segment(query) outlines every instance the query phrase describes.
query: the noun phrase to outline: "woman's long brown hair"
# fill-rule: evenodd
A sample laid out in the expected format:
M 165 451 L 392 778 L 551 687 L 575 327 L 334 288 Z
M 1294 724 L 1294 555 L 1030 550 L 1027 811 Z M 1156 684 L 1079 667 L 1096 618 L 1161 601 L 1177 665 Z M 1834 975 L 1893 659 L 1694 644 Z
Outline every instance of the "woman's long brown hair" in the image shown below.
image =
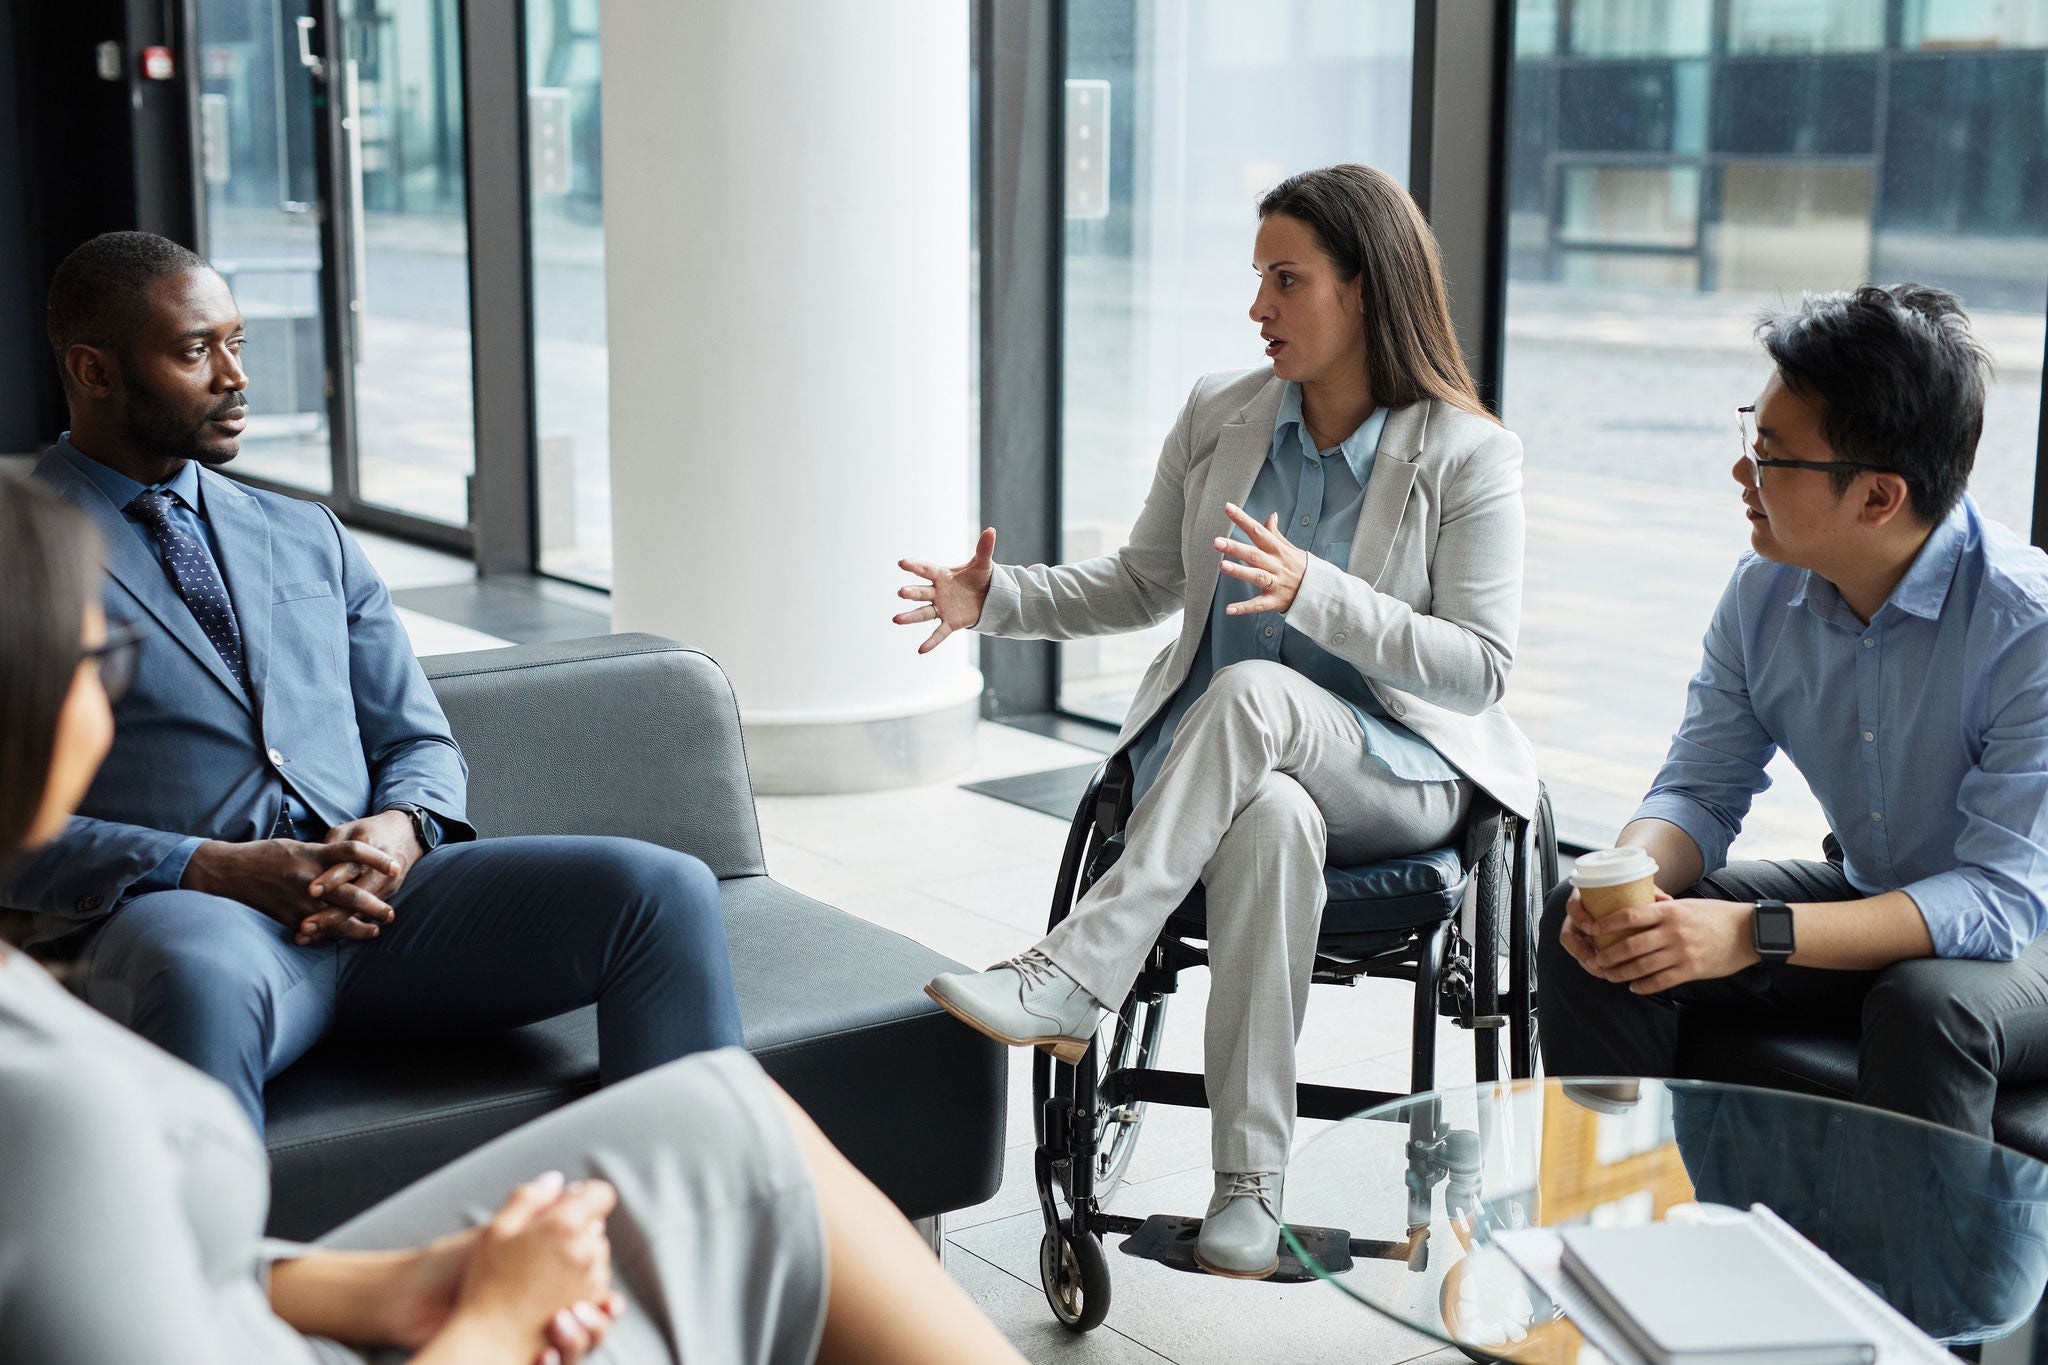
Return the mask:
M 42 805 L 61 716 L 81 659 L 80 645 L 86 609 L 100 583 L 100 538 L 91 520 L 52 491 L 22 480 L 0 477 L 0 864 L 19 853 Z
M 1365 165 L 1343 164 L 1296 174 L 1269 191 L 1258 204 L 1260 219 L 1281 213 L 1307 224 L 1337 268 L 1341 281 L 1361 280 L 1368 375 L 1375 404 L 1394 409 L 1429 397 L 1497 423 L 1498 419 L 1481 402 L 1459 346 L 1449 311 L 1438 246 L 1428 223 L 1405 189 L 1386 174 Z

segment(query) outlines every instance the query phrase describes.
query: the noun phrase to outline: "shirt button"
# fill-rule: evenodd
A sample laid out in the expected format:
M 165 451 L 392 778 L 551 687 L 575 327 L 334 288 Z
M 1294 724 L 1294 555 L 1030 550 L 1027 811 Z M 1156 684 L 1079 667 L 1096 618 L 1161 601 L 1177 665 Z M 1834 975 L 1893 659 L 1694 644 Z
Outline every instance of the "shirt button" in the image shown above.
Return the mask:
M 1863 732 L 1863 739 L 1867 742 L 1874 742 L 1875 736 L 1873 731 L 1867 730 Z
M 267 751 L 267 756 L 274 765 L 283 765 L 286 761 L 285 756 L 277 748 L 272 748 Z
M 1274 627 L 1269 625 L 1264 628 L 1264 636 L 1271 638 L 1274 634 Z
M 1339 645 L 1343 644 L 1347 637 L 1345 632 L 1337 632 L 1333 638 L 1333 643 Z
M 1866 637 L 1862 641 L 1863 647 L 1867 648 L 1873 648 L 1875 643 L 1874 639 Z
M 1871 820 L 1874 822 L 1881 822 L 1883 817 L 1881 812 L 1877 811 L 1871 811 Z
M 1300 524 L 1305 527 L 1309 525 L 1311 520 L 1309 516 L 1305 515 L 1300 518 Z

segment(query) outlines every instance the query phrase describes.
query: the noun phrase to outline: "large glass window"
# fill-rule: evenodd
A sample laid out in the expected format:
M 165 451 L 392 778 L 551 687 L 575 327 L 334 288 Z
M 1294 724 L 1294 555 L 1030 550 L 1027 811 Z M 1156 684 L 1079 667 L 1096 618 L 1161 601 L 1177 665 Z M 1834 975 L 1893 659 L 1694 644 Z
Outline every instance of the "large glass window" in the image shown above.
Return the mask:
M 1504 418 L 1525 442 L 1530 531 L 1524 628 L 1508 706 L 1534 742 L 1566 837 L 1605 844 L 1633 810 L 1667 749 L 1715 602 L 1748 537 L 1729 470 L 1738 450 L 1733 408 L 1754 398 L 1770 368 L 1752 333 L 1756 317 L 1813 291 L 1915 279 L 1957 290 L 1998 365 L 1971 491 L 1986 513 L 2025 534 L 2030 530 L 2048 284 L 2048 4 L 2040 0 L 1906 0 L 1899 32 L 1888 38 L 1875 0 L 1725 0 L 1720 7 L 1653 0 L 1521 0 L 1515 44 Z M 1781 757 L 1737 847 L 1744 856 L 1816 856 L 1825 820 L 1797 773 Z
M 605 299 L 599 0 L 528 0 L 526 7 L 532 293 L 540 566 L 544 572 L 609 588 L 612 574 L 608 415 L 608 362 Z
M 235 470 L 323 495 L 334 487 L 326 376 L 328 360 L 322 314 L 323 272 L 312 77 L 297 55 L 297 29 L 284 7 L 241 0 L 200 0 L 196 17 L 202 41 L 200 68 L 201 174 L 205 251 L 234 293 L 246 324 L 250 417 Z
M 1414 7 L 1316 0 L 1071 0 L 1068 9 L 1063 458 L 1061 467 L 1063 559 L 1084 559 L 1119 547 L 1141 507 L 1163 437 L 1200 374 L 1263 364 L 1256 328 L 1247 316 L 1257 281 L 1250 268 L 1258 195 L 1290 173 L 1336 162 L 1364 161 L 1406 180 L 1410 131 Z M 1145 664 L 1171 635 L 1172 627 L 1062 645 L 1060 704 L 1067 710 L 1120 722 Z
M 475 455 L 461 28 L 456 0 L 350 0 L 330 8 L 301 0 L 195 0 L 192 17 L 199 40 L 199 160 L 205 249 L 235 293 L 248 324 L 251 422 L 235 472 L 335 499 L 345 516 L 367 504 L 445 526 L 467 527 Z
M 355 228 L 349 325 L 354 329 L 356 440 L 361 500 L 442 522 L 463 526 L 470 522 L 469 480 L 475 469 L 474 414 L 460 22 L 455 0 L 410 0 L 395 5 L 356 0 L 342 9 L 347 62 L 340 74 L 341 97 L 355 115 L 348 132 L 354 166 L 340 196 Z

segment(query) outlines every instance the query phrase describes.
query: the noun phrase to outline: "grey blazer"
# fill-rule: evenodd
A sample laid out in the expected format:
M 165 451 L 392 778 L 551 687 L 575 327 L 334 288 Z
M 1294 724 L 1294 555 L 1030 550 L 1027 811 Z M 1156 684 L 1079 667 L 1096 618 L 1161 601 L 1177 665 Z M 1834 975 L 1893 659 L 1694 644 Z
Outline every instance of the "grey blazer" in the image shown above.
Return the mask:
M 1445 759 L 1508 810 L 1532 816 L 1538 799 L 1533 749 L 1500 705 L 1513 659 L 1521 605 L 1525 532 L 1519 440 L 1504 428 L 1441 402 L 1423 401 L 1395 410 L 1388 417 L 1353 539 L 1348 571 L 1313 556 L 1286 622 L 1358 669 L 1388 713 L 1433 745 Z M 1268 453 L 1285 384 L 1266 369 L 1204 376 L 1195 386 L 1161 451 L 1153 483 L 1127 544 L 1113 554 L 1071 565 L 997 566 L 977 631 L 1012 638 L 1067 639 L 1143 629 L 1183 611 L 1180 635 L 1148 666 L 1118 739 L 1119 751 L 1131 743 L 1183 684 L 1209 618 L 1221 560 L 1212 542 L 1228 530 L 1224 502 L 1243 504 Z

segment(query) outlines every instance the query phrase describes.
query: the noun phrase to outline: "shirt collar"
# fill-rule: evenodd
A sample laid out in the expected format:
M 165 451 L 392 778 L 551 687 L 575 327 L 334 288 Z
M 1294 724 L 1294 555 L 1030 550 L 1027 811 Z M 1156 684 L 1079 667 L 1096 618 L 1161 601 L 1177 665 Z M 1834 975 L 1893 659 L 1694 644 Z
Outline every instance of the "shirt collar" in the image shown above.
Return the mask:
M 1363 486 L 1369 476 L 1389 414 L 1385 407 L 1376 407 L 1364 422 L 1337 447 L 1356 481 Z M 1290 381 L 1286 384 L 1276 422 L 1276 432 L 1283 433 L 1289 424 L 1294 424 L 1298 434 L 1298 448 L 1308 453 L 1303 458 L 1314 458 L 1313 444 L 1308 435 L 1302 409 L 1300 383 Z M 1275 440 L 1268 461 L 1275 459 L 1287 442 Z
M 172 478 L 160 484 L 147 486 L 80 452 L 71 442 L 68 430 L 60 436 L 59 448 L 74 468 L 103 492 L 118 510 L 124 511 L 137 495 L 152 487 L 170 492 L 188 509 L 201 516 L 199 469 L 196 461 L 187 460 Z
M 1969 531 L 1970 505 L 1965 497 L 1932 531 L 1913 562 L 1888 599 L 1888 603 L 1909 614 L 1931 620 L 1939 618 Z
M 1891 606 L 1907 614 L 1930 620 L 1938 620 L 1970 532 L 1971 503 L 1967 496 L 1933 530 L 1879 612 Z M 1839 616 L 1853 629 L 1862 629 L 1862 623 L 1853 619 L 1834 584 L 1810 569 L 1801 574 L 1798 587 L 1786 605 L 1795 607 L 1803 604 L 1825 621 Z

